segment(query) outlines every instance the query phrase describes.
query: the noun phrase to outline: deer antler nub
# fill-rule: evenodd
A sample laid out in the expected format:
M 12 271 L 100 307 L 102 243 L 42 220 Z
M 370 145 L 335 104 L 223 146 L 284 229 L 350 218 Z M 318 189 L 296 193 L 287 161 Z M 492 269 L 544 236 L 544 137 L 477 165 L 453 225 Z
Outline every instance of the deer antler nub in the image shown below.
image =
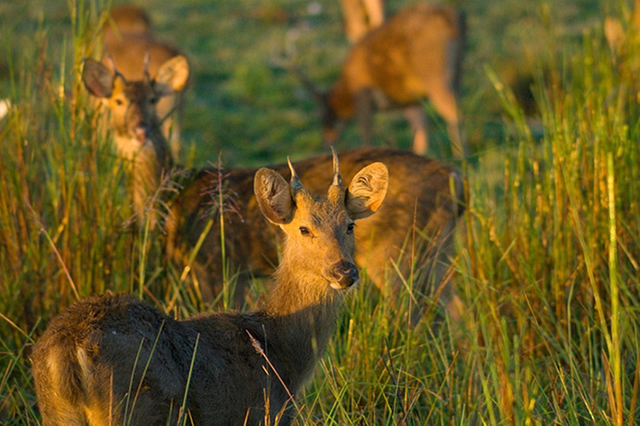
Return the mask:
M 331 147 L 333 159 L 333 180 L 332 185 L 335 186 L 343 187 L 343 182 L 342 178 L 340 174 L 339 166 L 339 162 L 337 153 L 334 147 L 332 145 Z
M 144 60 L 144 77 L 146 81 L 150 81 L 151 79 L 149 72 L 150 54 L 148 51 L 145 53 Z
M 291 162 L 289 157 L 287 157 L 287 161 L 291 172 L 291 186 L 294 192 L 294 194 L 299 190 L 303 188 L 302 182 L 300 180 Z

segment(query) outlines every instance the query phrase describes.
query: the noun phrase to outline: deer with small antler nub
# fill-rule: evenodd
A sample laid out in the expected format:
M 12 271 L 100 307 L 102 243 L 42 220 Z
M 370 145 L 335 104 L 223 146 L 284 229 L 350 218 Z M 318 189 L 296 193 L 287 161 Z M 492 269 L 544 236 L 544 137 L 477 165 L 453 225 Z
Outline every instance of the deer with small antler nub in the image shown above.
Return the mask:
M 204 425 L 289 424 L 293 414 L 288 407 L 321 357 L 333 331 L 345 292 L 358 281 L 359 275 L 353 259 L 355 250 L 354 221 L 370 216 L 380 207 L 386 194 L 388 179 L 387 167 L 380 163 L 370 164 L 358 173 L 345 190 L 335 155 L 333 182 L 325 196 L 314 196 L 302 184 L 292 167 L 291 185 L 274 170 L 261 169 L 256 172 L 254 184 L 256 200 L 264 216 L 282 230 L 285 236 L 282 260 L 274 275 L 273 285 L 263 310 L 246 313 L 215 313 L 177 321 L 152 306 L 128 296 L 107 294 L 81 301 L 53 320 L 36 344 L 32 354 L 33 372 L 38 402 L 44 425 L 122 425 L 178 424 L 180 414 L 190 422 Z
M 141 8 L 129 5 L 121 5 L 112 9 L 105 24 L 104 30 L 103 63 L 113 71 L 117 70 L 127 81 L 140 81 L 148 75 L 155 77 L 164 64 L 171 59 L 181 54 L 178 48 L 158 39 L 154 34 L 151 20 L 147 13 Z M 183 91 L 177 91 L 159 99 L 157 109 L 162 131 L 170 146 L 173 158 L 178 160 L 180 152 L 180 138 L 184 99 Z M 141 60 L 146 57 L 146 61 Z
M 91 58 L 86 59 L 83 67 L 82 78 L 85 86 L 90 94 L 104 103 L 110 115 L 109 122 L 119 157 L 126 161 L 131 195 L 135 211 L 139 220 L 145 217 L 147 200 L 158 188 L 163 175 L 173 169 L 173 160 L 168 142 L 161 129 L 161 120 L 158 115 L 158 106 L 161 100 L 182 91 L 188 79 L 189 73 L 189 66 L 185 57 L 178 55 L 163 63 L 152 78 L 147 69 L 140 80 L 129 80 L 113 66 L 109 67 Z

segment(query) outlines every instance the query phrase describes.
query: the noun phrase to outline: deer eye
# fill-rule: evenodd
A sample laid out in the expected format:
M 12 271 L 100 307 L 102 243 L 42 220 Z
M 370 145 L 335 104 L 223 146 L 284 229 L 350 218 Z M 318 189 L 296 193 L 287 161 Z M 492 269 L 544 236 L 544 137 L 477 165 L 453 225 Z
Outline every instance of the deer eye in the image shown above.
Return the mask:
M 157 97 L 153 97 L 149 99 L 149 103 L 153 105 L 154 105 L 158 102 L 158 98 Z
M 347 234 L 353 234 L 355 226 L 355 223 L 351 222 L 353 223 L 349 223 L 347 227 Z
M 124 104 L 124 101 L 120 98 L 119 98 L 115 99 L 115 101 L 116 105 L 120 106 Z
M 301 235 L 310 235 L 310 232 L 308 228 L 303 226 L 302 226 L 298 229 L 300 229 Z

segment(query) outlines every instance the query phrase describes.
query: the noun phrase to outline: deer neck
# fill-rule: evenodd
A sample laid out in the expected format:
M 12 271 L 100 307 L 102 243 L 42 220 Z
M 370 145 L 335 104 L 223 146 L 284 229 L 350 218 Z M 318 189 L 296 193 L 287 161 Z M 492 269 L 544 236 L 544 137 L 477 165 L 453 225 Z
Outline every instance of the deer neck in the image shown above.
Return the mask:
M 333 333 L 342 302 L 343 296 L 335 291 L 323 280 L 305 274 L 305 268 L 290 266 L 283 260 L 275 275 L 275 285 L 271 290 L 264 309 L 265 318 L 264 327 L 267 348 L 271 348 L 271 352 L 284 368 L 283 372 L 293 389 L 297 389 L 311 373 L 315 364 L 322 356 Z
M 173 164 L 168 144 L 159 131 L 152 133 L 144 143 L 134 140 L 129 137 L 115 136 L 119 156 L 125 160 L 129 183 L 129 188 L 137 218 L 141 221 L 145 218 L 146 207 L 157 192 L 164 176 L 172 170 Z

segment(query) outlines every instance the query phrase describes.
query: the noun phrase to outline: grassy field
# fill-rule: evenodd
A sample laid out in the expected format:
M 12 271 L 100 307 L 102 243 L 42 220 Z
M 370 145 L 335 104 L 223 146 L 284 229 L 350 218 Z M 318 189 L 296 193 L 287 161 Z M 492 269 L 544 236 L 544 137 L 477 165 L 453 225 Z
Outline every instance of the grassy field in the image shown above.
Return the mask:
M 629 16 L 627 2 L 600 4 L 586 0 L 563 2 L 504 0 L 497 2 L 464 1 L 470 27 L 463 81 L 463 106 L 472 154 L 467 162 L 456 164 L 468 178 L 469 200 L 456 240 L 455 287 L 469 308 L 464 337 L 455 337 L 460 329 L 446 321 L 436 305 L 414 329 L 407 326 L 408 296 L 397 305 L 387 303 L 364 281 L 350 299 L 325 357 L 298 402 L 298 424 L 338 425 L 453 424 L 639 424 L 640 346 L 640 148 L 638 67 L 632 58 L 613 58 L 602 35 L 602 15 Z M 129 220 L 132 214 L 123 183 L 123 171 L 109 142 L 92 131 L 93 109 L 78 77 L 80 58 L 93 55 L 99 43 L 95 27 L 107 1 L 30 2 L 0 2 L 0 98 L 10 98 L 13 107 L 0 124 L 0 355 L 0 424 L 39 424 L 28 357 L 29 349 L 53 315 L 79 298 L 108 289 L 138 293 L 180 319 L 195 313 L 200 305 L 159 258 L 158 235 L 135 231 Z M 325 152 L 313 101 L 296 79 L 273 61 L 286 51 L 323 88 L 334 82 L 348 47 L 342 31 L 338 1 L 321 1 L 318 13 L 303 0 L 187 0 L 179 2 L 141 0 L 135 3 L 150 11 L 158 36 L 179 46 L 189 57 L 193 72 L 185 116 L 183 163 L 198 166 L 217 161 L 219 151 L 226 166 L 255 166 Z M 408 148 L 412 137 L 400 114 L 376 117 L 376 144 Z M 534 116 L 526 117 L 508 85 L 514 74 L 532 75 Z M 431 154 L 447 162 L 452 161 L 443 122 L 432 118 Z M 348 127 L 339 147 L 358 147 L 357 126 Z M 389 0 L 390 12 L 410 2 Z

